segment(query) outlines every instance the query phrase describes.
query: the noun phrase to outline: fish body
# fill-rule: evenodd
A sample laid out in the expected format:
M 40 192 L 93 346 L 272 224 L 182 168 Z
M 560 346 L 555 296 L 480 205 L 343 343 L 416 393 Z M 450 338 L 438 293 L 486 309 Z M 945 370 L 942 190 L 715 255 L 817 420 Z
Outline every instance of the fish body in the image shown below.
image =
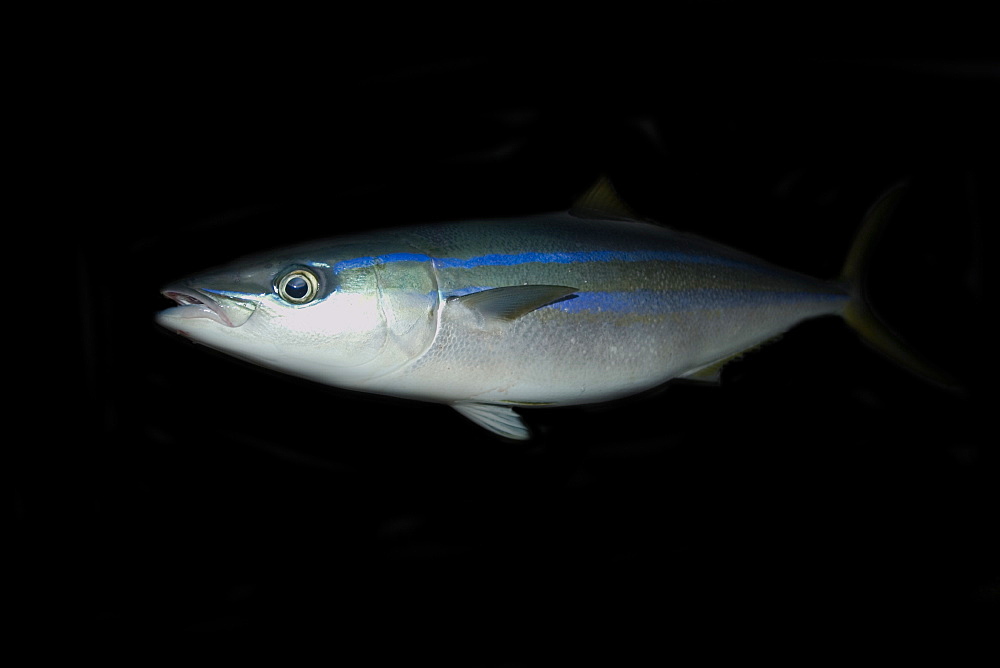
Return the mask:
M 590 190 L 573 211 L 499 221 L 452 222 L 392 229 L 274 252 L 175 283 L 163 291 L 180 305 L 158 314 L 159 323 L 199 342 L 255 363 L 318 382 L 361 391 L 448 404 L 489 430 L 514 440 L 530 437 L 514 406 L 556 406 L 602 402 L 647 390 L 677 377 L 713 380 L 723 362 L 775 337 L 808 317 L 851 314 L 856 292 L 847 281 L 823 281 L 792 272 L 708 240 L 631 218 L 605 182 Z

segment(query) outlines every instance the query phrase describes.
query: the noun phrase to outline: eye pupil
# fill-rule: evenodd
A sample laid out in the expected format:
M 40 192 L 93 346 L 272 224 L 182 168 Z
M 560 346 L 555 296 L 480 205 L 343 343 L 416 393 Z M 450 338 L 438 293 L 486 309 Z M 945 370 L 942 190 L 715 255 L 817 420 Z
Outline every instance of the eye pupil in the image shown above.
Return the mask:
M 302 276 L 295 276 L 290 278 L 285 285 L 285 290 L 288 295 L 294 299 L 301 299 L 305 297 L 309 290 L 309 284 Z
M 278 295 L 287 302 L 298 305 L 312 302 L 317 296 L 319 285 L 317 277 L 312 272 L 302 269 L 297 269 L 286 274 L 279 280 L 275 286 Z

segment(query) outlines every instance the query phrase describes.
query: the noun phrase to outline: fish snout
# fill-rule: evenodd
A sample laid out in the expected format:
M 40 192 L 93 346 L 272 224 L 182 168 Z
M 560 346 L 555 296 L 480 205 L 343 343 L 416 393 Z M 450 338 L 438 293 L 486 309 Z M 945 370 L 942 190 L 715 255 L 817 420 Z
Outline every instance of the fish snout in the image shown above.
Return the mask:
M 177 306 L 167 309 L 159 314 L 158 321 L 164 326 L 177 327 L 180 320 L 195 319 L 199 318 L 212 320 L 227 327 L 238 327 L 246 322 L 255 310 L 258 302 L 255 300 L 219 294 L 211 294 L 205 290 L 183 286 L 170 286 L 162 290 L 162 294 L 175 302 Z

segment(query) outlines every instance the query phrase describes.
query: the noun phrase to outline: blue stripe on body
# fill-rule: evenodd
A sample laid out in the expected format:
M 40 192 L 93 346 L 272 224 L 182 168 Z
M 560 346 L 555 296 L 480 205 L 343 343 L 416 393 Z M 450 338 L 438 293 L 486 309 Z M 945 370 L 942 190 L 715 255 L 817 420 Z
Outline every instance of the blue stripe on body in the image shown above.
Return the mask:
M 639 315 L 650 315 L 693 310 L 758 306 L 791 303 L 848 301 L 848 295 L 834 293 L 762 291 L 758 290 L 733 290 L 706 288 L 705 289 L 673 290 L 582 291 L 542 308 L 556 309 L 569 314 L 578 313 L 627 313 Z M 490 289 L 489 287 L 468 287 L 450 292 L 447 296 L 454 297 Z
M 390 254 L 375 256 L 366 256 L 340 261 L 333 266 L 333 273 L 338 274 L 344 271 L 363 268 L 393 262 L 413 261 L 418 262 L 423 262 L 431 260 L 431 257 L 424 254 L 412 253 L 392 253 Z
M 513 266 L 530 263 L 545 263 L 564 264 L 594 262 L 620 262 L 665 261 L 736 267 L 745 267 L 761 270 L 761 266 L 738 260 L 718 256 L 670 251 L 643 251 L 594 251 L 537 253 L 533 252 L 509 254 L 489 254 L 468 258 L 433 258 L 425 254 L 413 253 L 393 253 L 376 256 L 368 256 L 344 260 L 335 264 L 332 271 L 336 274 L 349 270 L 363 268 L 385 263 L 414 261 L 418 262 L 433 261 L 440 268 L 457 268 L 468 269 L 487 266 Z
M 245 300 L 258 299 L 267 295 L 265 293 L 254 293 L 243 291 L 226 290 L 205 288 L 198 288 L 199 291 L 233 299 L 240 299 Z

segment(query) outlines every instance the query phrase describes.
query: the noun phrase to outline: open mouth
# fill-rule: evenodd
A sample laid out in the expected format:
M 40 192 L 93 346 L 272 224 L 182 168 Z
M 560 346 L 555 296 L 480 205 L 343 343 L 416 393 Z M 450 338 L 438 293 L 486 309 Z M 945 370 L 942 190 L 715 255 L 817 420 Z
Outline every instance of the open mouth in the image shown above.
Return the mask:
M 169 288 L 162 291 L 164 296 L 176 302 L 179 306 L 166 310 L 163 314 L 170 317 L 183 318 L 208 318 L 228 327 L 235 327 L 218 302 L 198 291 L 187 289 Z

